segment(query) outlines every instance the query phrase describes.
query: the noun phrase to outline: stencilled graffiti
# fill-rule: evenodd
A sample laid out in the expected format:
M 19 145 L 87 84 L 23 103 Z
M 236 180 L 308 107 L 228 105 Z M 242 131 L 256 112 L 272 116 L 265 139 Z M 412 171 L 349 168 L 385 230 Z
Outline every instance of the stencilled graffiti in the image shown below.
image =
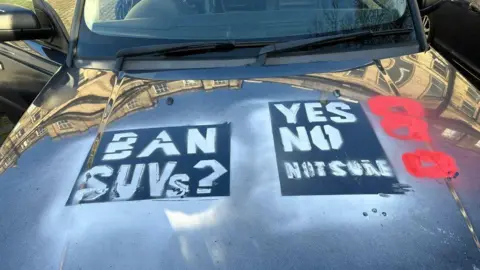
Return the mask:
M 106 132 L 103 136 L 93 161 L 91 168 L 86 168 L 86 162 L 78 178 L 67 204 L 76 204 L 96 202 L 195 197 L 229 196 L 230 136 L 230 123 L 221 125 L 176 127 L 143 129 L 113 132 Z
M 270 103 L 270 110 L 282 195 L 311 195 L 397 193 L 400 192 L 393 188 L 398 182 L 381 146 L 360 104 L 332 101 L 323 104 L 317 101 L 310 102 L 292 102 Z

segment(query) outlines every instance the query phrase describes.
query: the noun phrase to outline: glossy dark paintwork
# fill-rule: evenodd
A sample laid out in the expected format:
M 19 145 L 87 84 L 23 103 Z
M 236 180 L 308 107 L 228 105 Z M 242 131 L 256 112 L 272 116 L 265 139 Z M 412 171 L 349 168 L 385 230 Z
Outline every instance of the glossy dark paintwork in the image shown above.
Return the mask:
M 39 53 L 31 48 L 23 42 L 18 42 L 0 43 L 0 143 L 1 145 L 13 126 L 22 116 L 30 105 L 53 75 L 59 68 L 59 64 L 49 59 L 48 55 Z
M 480 266 L 480 254 L 452 195 L 442 180 L 414 178 L 405 172 L 400 154 L 426 145 L 401 141 L 388 137 L 379 126 L 379 119 L 363 106 L 377 136 L 394 168 L 399 182 L 412 190 L 406 194 L 385 196 L 375 195 L 281 196 L 267 102 L 302 100 L 336 100 L 333 90 L 340 90 L 340 99 L 363 104 L 369 97 L 377 95 L 397 95 L 418 100 L 426 108 L 433 148 L 447 153 L 456 159 L 461 175 L 452 181 L 475 228 L 480 226 L 479 191 L 480 127 L 478 91 L 432 50 L 426 53 L 378 61 L 364 67 L 328 73 L 298 74 L 294 76 L 220 80 L 191 80 L 187 72 L 182 79 L 160 80 L 137 79 L 129 73 L 120 80 L 113 72 L 82 69 L 63 69 L 70 74 L 70 81 L 47 86 L 39 98 L 39 106 L 31 105 L 0 150 L 0 203 L 2 210 L 0 221 L 0 259 L 3 269 L 341 269 L 476 269 Z M 101 132 L 154 127 L 212 124 L 231 122 L 231 139 L 230 196 L 213 200 L 154 200 L 65 206 L 82 165 L 101 137 Z M 473 113 L 463 102 L 474 105 Z M 156 75 L 140 74 L 143 78 Z
M 480 45 L 480 36 L 470 34 L 478 31 L 478 26 L 480 23 L 480 1 L 476 0 L 459 0 L 457 1 L 447 1 L 439 6 L 432 12 L 428 14 L 431 26 L 431 40 L 432 46 L 440 52 L 456 66 L 466 77 L 478 87 L 480 86 L 480 53 L 478 49 Z

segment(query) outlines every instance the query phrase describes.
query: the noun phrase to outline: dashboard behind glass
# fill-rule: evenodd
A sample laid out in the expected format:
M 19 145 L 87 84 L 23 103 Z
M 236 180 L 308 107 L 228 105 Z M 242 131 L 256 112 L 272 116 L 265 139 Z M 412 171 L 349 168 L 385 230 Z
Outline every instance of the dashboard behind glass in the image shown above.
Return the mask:
M 305 35 L 324 34 L 359 29 L 371 26 L 388 24 L 400 18 L 397 10 L 375 9 L 340 9 L 278 10 L 247 12 L 215 13 L 203 14 L 181 14 L 174 12 L 168 12 L 150 7 L 143 7 L 140 2 L 127 16 L 125 20 L 103 21 L 93 23 L 91 30 L 102 35 L 173 39 L 198 40 L 223 40 L 227 39 L 241 40 L 277 38 L 278 39 Z
M 259 1 L 239 0 L 86 0 L 81 26 L 77 54 L 89 58 L 113 56 L 119 49 L 158 44 L 213 40 L 262 41 L 284 41 L 322 35 L 330 35 L 345 31 L 353 31 L 370 29 L 374 31 L 412 27 L 411 12 L 404 0 L 332 0 L 328 1 L 312 0 L 265 0 Z M 120 6 L 127 4 L 126 9 L 122 11 L 123 19 L 115 19 L 115 3 Z M 99 50 L 98 44 L 108 45 Z
M 180 8 L 188 12 L 197 14 L 214 13 L 220 13 L 246 11 L 286 10 L 298 9 L 335 8 L 358 8 L 362 9 L 367 8 L 378 8 L 381 6 L 370 0 L 364 1 L 341 0 L 335 1 L 303 0 L 266 0 L 262 1 L 248 0 L 185 0 L 181 1 L 174 1 Z M 159 4 L 167 2 L 166 0 L 157 1 L 142 0 L 142 2 L 150 2 L 153 4 Z

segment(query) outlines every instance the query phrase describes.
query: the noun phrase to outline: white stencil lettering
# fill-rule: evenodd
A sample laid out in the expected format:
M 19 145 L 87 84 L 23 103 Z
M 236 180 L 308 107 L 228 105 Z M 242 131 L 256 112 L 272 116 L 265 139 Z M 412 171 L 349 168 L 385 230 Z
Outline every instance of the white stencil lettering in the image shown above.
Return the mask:
M 114 171 L 110 166 L 104 165 L 100 165 L 91 168 L 84 173 L 80 178 L 78 184 L 78 189 L 72 199 L 74 205 L 75 204 L 82 202 L 94 201 L 103 195 L 107 193 L 109 189 L 107 185 L 96 177 L 103 177 L 107 178 L 112 176 Z
M 287 123 L 291 124 L 295 124 L 297 121 L 297 114 L 300 107 L 300 103 L 293 103 L 290 109 L 286 107 L 282 104 L 274 104 L 275 107 L 285 116 Z
M 325 168 L 325 164 L 324 162 L 320 162 L 316 161 L 315 163 L 314 161 L 314 164 L 317 170 L 317 175 L 320 176 L 326 176 Z
M 170 198 L 175 197 L 181 197 L 187 195 L 189 192 L 189 187 L 188 183 L 190 179 L 188 175 L 184 174 L 175 174 L 170 177 L 169 182 L 169 188 L 166 193 L 166 196 Z
M 217 180 L 220 177 L 228 171 L 216 160 L 211 159 L 213 160 L 205 160 L 199 161 L 195 166 L 194 164 L 194 168 L 199 169 L 203 169 L 209 167 L 212 169 L 212 173 L 205 177 L 200 180 L 199 181 L 199 186 L 197 190 L 197 194 L 206 194 L 211 193 L 211 187 L 213 186 L 213 182 Z
M 216 137 L 216 128 L 207 128 L 206 137 L 203 136 L 197 128 L 189 129 L 187 135 L 187 154 L 197 154 L 197 148 L 201 150 L 204 153 L 215 153 Z
M 159 164 L 155 162 L 156 163 L 149 163 L 149 178 L 150 196 L 155 197 L 162 197 L 165 187 L 167 181 L 172 174 L 176 166 L 177 162 L 174 161 L 170 161 L 165 164 L 163 169 L 160 174 Z
M 313 166 L 311 162 L 302 162 L 302 167 L 304 175 L 307 178 L 315 177 L 315 171 Z
M 381 176 L 381 174 L 379 170 L 377 170 L 371 162 L 372 161 L 366 160 L 361 160 L 362 166 L 363 166 L 365 170 L 365 174 L 368 176 Z
M 293 152 L 294 148 L 303 151 L 311 151 L 311 146 L 310 141 L 305 127 L 299 126 L 301 127 L 296 127 L 297 133 L 299 135 L 295 135 L 288 127 L 283 127 L 279 128 L 281 139 L 283 146 L 285 152 Z
M 326 107 L 327 111 L 331 113 L 335 114 L 338 116 L 333 116 L 329 118 L 336 123 L 351 123 L 356 122 L 357 119 L 355 115 L 351 113 L 343 111 L 345 110 L 349 110 L 351 109 L 349 105 L 345 103 L 341 102 L 331 102 L 326 105 Z
M 130 171 L 131 165 L 121 165 L 118 174 L 114 187 L 112 191 L 112 200 L 128 200 L 132 198 L 139 187 L 140 187 L 141 181 L 145 167 L 145 164 L 136 164 L 131 178 L 129 182 Z
M 137 134 L 130 132 L 125 133 L 118 133 L 113 136 L 112 141 L 107 145 L 104 156 L 103 156 L 102 160 L 119 160 L 124 159 L 130 156 L 132 152 L 133 148 L 133 144 L 137 141 Z
M 164 153 L 165 155 L 170 156 L 175 156 L 180 155 L 180 153 L 176 147 L 168 133 L 165 131 L 163 131 L 159 133 L 159 135 L 153 141 L 149 143 L 141 153 L 137 156 L 138 158 L 149 157 L 152 153 L 158 149 L 161 149 Z
M 347 161 L 347 168 L 350 173 L 351 174 L 355 176 L 362 176 L 363 174 L 363 169 L 361 165 L 358 161 Z
M 301 173 L 298 162 L 284 162 L 285 169 L 287 174 L 287 177 L 290 179 L 300 179 L 302 178 Z
M 310 123 L 315 122 L 326 122 L 327 120 L 328 119 L 324 116 L 323 115 L 323 111 L 318 109 L 322 108 L 322 104 L 319 102 L 309 102 L 311 103 L 306 103 L 304 104 L 308 120 Z
M 391 167 L 390 167 L 388 162 L 386 160 L 380 159 L 381 160 L 376 160 L 376 163 L 382 176 L 389 177 L 393 177 L 394 175 L 394 174 Z
M 341 168 L 346 166 L 343 162 L 339 161 L 333 161 L 329 163 L 329 166 L 331 170 L 333 175 L 338 176 L 347 176 L 347 172 Z

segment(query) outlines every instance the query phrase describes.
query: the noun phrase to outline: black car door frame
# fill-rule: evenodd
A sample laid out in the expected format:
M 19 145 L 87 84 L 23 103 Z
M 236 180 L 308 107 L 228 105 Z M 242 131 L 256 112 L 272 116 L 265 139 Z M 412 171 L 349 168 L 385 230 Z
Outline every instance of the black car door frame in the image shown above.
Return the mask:
M 480 59 L 480 54 L 478 50 L 480 43 L 480 37 L 476 34 L 478 26 L 480 22 L 480 13 L 474 8 L 472 4 L 475 0 L 457 0 L 444 2 L 440 5 L 432 12 L 428 14 L 431 24 L 432 31 L 431 35 L 433 36 L 432 45 L 440 52 L 444 55 L 449 56 L 456 65 L 472 80 L 480 81 L 480 67 L 478 63 Z
M 33 50 L 26 48 L 21 48 L 11 43 L 0 43 L 0 114 L 5 114 L 13 122 L 18 121 L 33 100 L 39 93 L 45 85 L 60 67 L 60 64 L 45 57 Z
M 5 115 L 14 123 L 19 120 L 30 104 L 41 91 L 59 68 L 64 65 L 67 56 L 69 41 L 68 33 L 60 18 L 56 12 L 48 3 L 41 0 L 32 0 L 34 9 L 38 19 L 41 25 L 53 28 L 55 33 L 52 38 L 45 40 L 35 40 L 19 41 L 0 43 L 0 115 Z

